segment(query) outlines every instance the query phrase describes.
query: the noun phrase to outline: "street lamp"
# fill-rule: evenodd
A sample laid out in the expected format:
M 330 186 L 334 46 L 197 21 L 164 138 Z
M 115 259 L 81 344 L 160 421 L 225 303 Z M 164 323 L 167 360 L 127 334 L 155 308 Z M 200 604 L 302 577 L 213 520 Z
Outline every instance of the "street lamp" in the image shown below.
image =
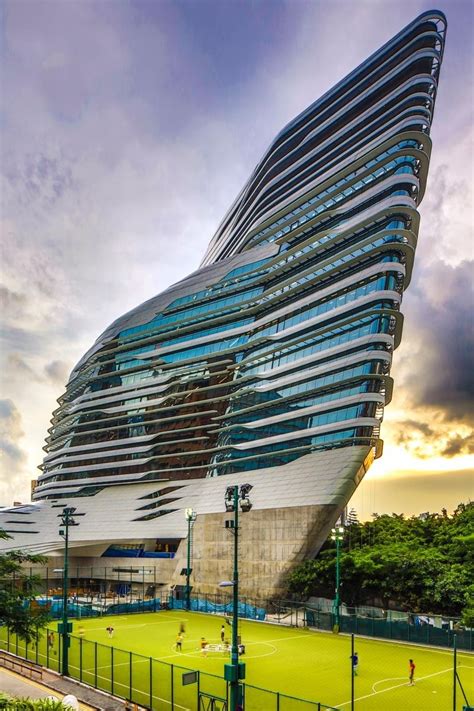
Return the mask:
M 63 610 L 62 621 L 58 627 L 58 631 L 62 639 L 62 668 L 61 673 L 65 676 L 69 676 L 68 664 L 69 634 L 72 630 L 72 623 L 68 623 L 68 613 L 67 609 L 68 597 L 68 565 L 69 527 L 79 525 L 72 517 L 76 509 L 73 507 L 65 508 L 59 515 L 61 518 L 59 535 L 63 537 L 65 542 L 64 555 L 63 578 Z
M 340 545 L 344 536 L 344 526 L 338 526 L 331 529 L 331 538 L 336 544 L 336 578 L 335 597 L 333 605 L 333 613 L 335 616 L 335 626 L 339 631 L 340 615 Z
M 196 519 L 197 513 L 191 508 L 185 508 L 185 517 L 187 521 L 188 526 L 187 539 L 187 556 L 186 579 L 186 610 L 190 611 L 190 576 L 192 571 L 191 566 L 191 542 L 192 528 Z
M 224 668 L 224 677 L 230 684 L 230 711 L 237 711 L 241 702 L 241 689 L 240 680 L 245 678 L 245 664 L 239 662 L 238 645 L 238 583 L 239 579 L 238 570 L 238 523 L 239 505 L 242 512 L 248 512 L 252 507 L 249 497 L 249 493 L 253 487 L 249 484 L 242 484 L 239 489 L 237 485 L 227 487 L 225 494 L 225 506 L 226 512 L 234 512 L 234 518 L 225 521 L 225 527 L 234 534 L 234 561 L 233 580 L 226 583 L 233 587 L 233 612 L 232 631 L 231 664 L 226 664 Z

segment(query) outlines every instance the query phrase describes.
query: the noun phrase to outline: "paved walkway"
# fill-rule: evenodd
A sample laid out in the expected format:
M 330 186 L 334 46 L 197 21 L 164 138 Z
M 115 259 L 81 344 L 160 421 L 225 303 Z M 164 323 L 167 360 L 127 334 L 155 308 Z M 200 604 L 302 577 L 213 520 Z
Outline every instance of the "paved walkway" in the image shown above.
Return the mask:
M 36 699 L 54 696 L 60 700 L 69 693 L 78 698 L 81 711 L 95 711 L 99 709 L 106 711 L 124 711 L 124 703 L 83 684 L 62 677 L 46 670 L 43 671 L 43 679 L 45 683 L 36 682 L 9 670 L 0 668 L 0 690 L 12 695 Z

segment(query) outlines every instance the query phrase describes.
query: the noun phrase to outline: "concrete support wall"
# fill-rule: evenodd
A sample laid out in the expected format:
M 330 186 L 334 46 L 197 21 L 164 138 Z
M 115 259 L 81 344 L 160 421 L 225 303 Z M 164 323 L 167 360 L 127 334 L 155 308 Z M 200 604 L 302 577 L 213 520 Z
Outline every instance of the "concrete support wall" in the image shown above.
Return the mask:
M 339 514 L 338 506 L 330 505 L 310 505 L 275 509 L 255 510 L 239 515 L 239 571 L 240 581 L 239 596 L 263 600 L 286 595 L 288 574 L 294 566 L 315 554 L 325 540 L 328 528 L 334 523 Z M 219 582 L 232 579 L 233 567 L 233 534 L 225 526 L 225 520 L 231 518 L 234 514 L 221 513 L 199 516 L 193 530 L 193 553 L 191 582 L 194 594 L 215 594 L 224 591 L 218 587 Z M 177 574 L 186 564 L 186 541 L 182 542 L 178 552 L 176 570 L 172 583 L 184 584 L 185 580 Z

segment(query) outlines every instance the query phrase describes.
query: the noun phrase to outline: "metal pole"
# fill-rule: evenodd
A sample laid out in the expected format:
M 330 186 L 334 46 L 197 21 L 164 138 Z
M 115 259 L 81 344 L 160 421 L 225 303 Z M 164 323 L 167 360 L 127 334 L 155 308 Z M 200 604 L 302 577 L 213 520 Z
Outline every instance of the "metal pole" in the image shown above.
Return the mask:
M 355 685 L 353 660 L 355 652 L 354 649 L 354 634 L 351 634 L 351 657 L 350 661 L 351 663 L 351 711 L 354 711 L 355 695 Z
M 335 611 L 335 623 L 339 628 L 340 618 L 340 540 L 338 536 L 336 539 L 336 588 Z
M 68 593 L 68 554 L 69 532 L 69 515 L 66 514 L 62 522 L 65 528 L 65 545 L 64 554 L 63 577 L 63 605 L 62 628 L 62 675 L 67 676 L 69 675 L 68 664 L 68 647 L 69 643 L 68 632 L 68 613 L 67 609 Z
M 186 580 L 186 610 L 190 611 L 190 570 L 191 548 L 191 518 L 189 515 L 187 521 L 188 525 L 187 546 L 187 557 Z
M 231 682 L 230 711 L 237 711 L 238 707 L 239 684 L 238 675 L 239 668 L 238 649 L 238 572 L 238 514 L 239 506 L 238 487 L 235 485 L 233 498 L 234 508 L 234 559 L 233 582 L 233 614 L 232 635 L 231 664 L 234 669 L 233 679 Z
M 456 700 L 457 686 L 457 653 L 456 634 L 453 637 L 453 711 L 456 711 L 456 704 L 457 698 Z

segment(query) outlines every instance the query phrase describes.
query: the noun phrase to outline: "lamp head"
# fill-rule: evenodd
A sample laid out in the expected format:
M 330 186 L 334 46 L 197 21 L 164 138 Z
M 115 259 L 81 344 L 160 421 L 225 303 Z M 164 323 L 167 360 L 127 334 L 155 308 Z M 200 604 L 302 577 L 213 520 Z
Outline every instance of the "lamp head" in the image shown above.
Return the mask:
M 191 521 L 195 520 L 196 516 L 196 515 L 195 511 L 191 508 L 186 508 L 185 511 L 185 517 L 187 521 Z
M 243 500 L 244 499 L 248 498 L 248 494 L 249 494 L 253 487 L 253 486 L 247 483 L 240 486 L 240 496 Z
M 252 504 L 248 498 L 242 498 L 240 501 L 240 505 L 242 512 L 247 512 L 251 510 L 252 506 Z
M 229 486 L 226 488 L 225 497 L 225 506 L 226 512 L 232 512 L 235 510 L 234 507 L 235 486 Z

